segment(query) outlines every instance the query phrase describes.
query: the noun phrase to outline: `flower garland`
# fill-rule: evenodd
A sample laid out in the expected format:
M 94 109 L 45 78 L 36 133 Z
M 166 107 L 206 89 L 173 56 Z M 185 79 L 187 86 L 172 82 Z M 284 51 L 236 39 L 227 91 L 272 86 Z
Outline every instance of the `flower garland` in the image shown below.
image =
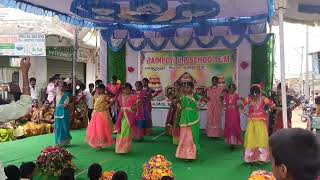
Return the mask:
M 42 171 L 45 174 L 51 176 L 60 176 L 63 169 L 67 168 L 71 168 L 75 170 L 76 170 L 76 167 L 72 161 L 73 157 L 71 153 L 66 150 L 65 148 L 57 146 L 50 146 L 46 148 L 45 148 L 38 157 L 36 161 L 37 166 L 41 172 Z
M 252 173 L 248 179 L 249 180 L 276 180 L 276 179 L 273 175 L 273 174 L 264 170 L 260 170 L 256 171 L 252 172 Z
M 167 176 L 174 177 L 174 175 L 172 169 L 172 163 L 167 160 L 164 156 L 160 155 L 155 155 L 157 156 L 154 156 L 145 164 L 144 165 L 142 179 L 145 180 L 160 180 L 163 176 Z

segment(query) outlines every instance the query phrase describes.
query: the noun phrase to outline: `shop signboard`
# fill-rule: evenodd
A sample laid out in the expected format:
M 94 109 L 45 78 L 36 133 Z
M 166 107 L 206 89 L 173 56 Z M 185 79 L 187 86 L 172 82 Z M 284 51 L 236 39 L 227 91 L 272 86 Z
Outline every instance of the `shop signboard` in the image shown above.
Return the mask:
M 73 55 L 73 47 L 48 47 L 46 48 L 47 54 L 47 58 L 54 59 L 69 61 L 72 61 Z M 87 63 L 88 62 L 92 62 L 92 51 L 89 49 L 83 48 L 79 48 L 78 53 L 78 57 L 77 62 Z
M 45 35 L 43 34 L 20 34 L 18 35 L 0 35 L 0 56 L 46 56 L 45 45 Z

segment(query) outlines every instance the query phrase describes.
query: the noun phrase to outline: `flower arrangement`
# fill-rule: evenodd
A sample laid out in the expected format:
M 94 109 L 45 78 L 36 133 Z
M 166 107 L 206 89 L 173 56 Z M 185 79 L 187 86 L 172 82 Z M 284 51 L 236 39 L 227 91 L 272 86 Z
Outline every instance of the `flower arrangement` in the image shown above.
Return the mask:
M 249 180 L 276 180 L 276 179 L 271 172 L 269 172 L 262 170 L 257 170 L 259 171 L 254 171 L 250 176 L 248 179 Z
M 104 172 L 102 176 L 102 180 L 112 180 L 112 178 L 115 172 L 113 171 L 108 171 Z
M 145 164 L 144 165 L 142 179 L 145 180 L 160 180 L 163 176 L 167 176 L 174 177 L 174 175 L 172 169 L 172 163 L 167 160 L 164 156 L 160 155 L 155 155 L 157 156 L 154 156 Z
M 76 167 L 72 161 L 73 157 L 71 153 L 66 150 L 65 148 L 57 146 L 50 146 L 46 148 L 45 148 L 38 157 L 36 161 L 37 166 L 41 172 L 42 171 L 45 174 L 51 176 L 57 176 L 61 175 L 62 170 L 66 168 L 72 168 L 76 171 Z

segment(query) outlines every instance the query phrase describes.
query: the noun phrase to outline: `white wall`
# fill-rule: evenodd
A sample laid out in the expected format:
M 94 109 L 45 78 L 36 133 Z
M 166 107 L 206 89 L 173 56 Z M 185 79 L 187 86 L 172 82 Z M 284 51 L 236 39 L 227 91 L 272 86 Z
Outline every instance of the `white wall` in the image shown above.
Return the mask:
M 104 83 L 108 83 L 106 82 L 107 78 L 107 44 L 102 38 L 101 36 L 100 39 L 100 45 L 99 62 L 99 70 L 97 71 L 98 75 L 98 79 L 102 80 Z
M 86 86 L 87 88 L 90 83 L 94 83 L 95 82 L 96 72 L 96 65 L 93 63 L 87 63 L 86 66 Z
M 29 72 L 29 77 L 35 77 L 37 80 L 37 87 L 40 88 L 45 88 L 47 84 L 48 80 L 47 73 L 47 61 L 46 57 L 31 57 L 31 66 Z

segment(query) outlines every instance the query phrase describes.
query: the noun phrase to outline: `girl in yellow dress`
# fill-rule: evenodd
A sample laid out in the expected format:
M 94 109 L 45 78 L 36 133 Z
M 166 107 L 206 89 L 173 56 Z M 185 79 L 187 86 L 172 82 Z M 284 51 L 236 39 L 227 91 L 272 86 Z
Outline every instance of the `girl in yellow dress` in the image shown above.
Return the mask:
M 247 163 L 269 162 L 270 160 L 269 150 L 268 137 L 268 128 L 267 115 L 265 109 L 266 105 L 270 108 L 274 108 L 275 104 L 267 98 L 261 95 L 261 89 L 259 85 L 253 85 L 250 89 L 250 96 L 244 99 L 241 107 L 244 113 L 244 114 L 248 116 L 248 123 L 245 135 L 244 146 L 245 150 L 244 155 L 244 161 Z M 249 109 L 248 113 L 245 109 L 247 105 Z

